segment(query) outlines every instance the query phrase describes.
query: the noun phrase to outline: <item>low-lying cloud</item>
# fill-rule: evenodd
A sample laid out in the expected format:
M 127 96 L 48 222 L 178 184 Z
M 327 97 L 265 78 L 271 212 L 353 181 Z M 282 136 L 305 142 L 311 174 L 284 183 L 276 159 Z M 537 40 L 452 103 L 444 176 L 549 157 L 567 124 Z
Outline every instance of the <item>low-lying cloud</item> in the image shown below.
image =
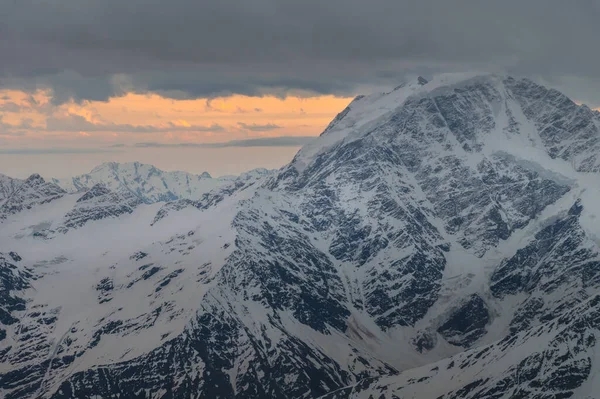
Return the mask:
M 245 130 L 256 132 L 262 132 L 269 131 L 282 128 L 281 127 L 281 126 L 274 124 L 270 123 L 264 124 L 249 124 L 241 122 L 238 122 L 238 126 Z
M 281 137 L 258 138 L 239 140 L 234 140 L 218 143 L 170 143 L 146 142 L 136 143 L 134 146 L 138 148 L 162 148 L 189 147 L 214 148 L 237 147 L 285 147 L 302 146 L 316 139 L 314 136 L 279 136 Z
M 314 140 L 317 137 L 311 136 L 283 136 L 279 137 L 261 138 L 228 141 L 219 143 L 171 143 L 149 142 L 142 142 L 129 145 L 122 143 L 114 144 L 104 148 L 101 147 L 95 148 L 0 148 L 0 154 L 15 155 L 70 154 L 82 154 L 105 153 L 125 151 L 128 148 L 212 148 L 216 149 L 220 148 L 239 147 L 295 147 L 302 146 Z

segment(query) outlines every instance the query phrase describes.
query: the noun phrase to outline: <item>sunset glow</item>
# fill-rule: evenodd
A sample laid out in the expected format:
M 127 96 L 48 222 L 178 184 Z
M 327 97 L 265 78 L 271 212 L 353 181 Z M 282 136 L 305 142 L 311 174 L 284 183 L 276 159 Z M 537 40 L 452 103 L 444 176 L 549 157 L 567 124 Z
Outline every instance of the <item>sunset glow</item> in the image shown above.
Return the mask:
M 17 147 L 26 146 L 70 146 L 77 147 L 102 144 L 109 146 L 119 144 L 130 145 L 139 142 L 178 143 L 212 143 L 251 138 L 287 136 L 317 136 L 337 113 L 350 102 L 351 98 L 330 95 L 304 98 L 296 97 L 279 98 L 274 96 L 256 97 L 237 95 L 227 97 L 177 100 L 163 97 L 156 94 L 127 94 L 121 97 L 114 97 L 105 102 L 99 101 L 72 102 L 55 106 L 49 91 L 38 91 L 32 94 L 21 91 L 1 90 L 0 95 L 0 140 Z

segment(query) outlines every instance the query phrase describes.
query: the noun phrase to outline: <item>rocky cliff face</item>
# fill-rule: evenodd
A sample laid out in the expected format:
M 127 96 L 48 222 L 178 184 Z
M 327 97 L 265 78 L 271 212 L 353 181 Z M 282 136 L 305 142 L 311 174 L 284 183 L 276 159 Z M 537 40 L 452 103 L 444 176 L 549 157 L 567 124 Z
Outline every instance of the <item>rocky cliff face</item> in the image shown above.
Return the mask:
M 17 298 L 18 306 L 4 309 L 10 321 L 1 344 L 0 392 L 7 398 L 90 398 L 94 397 L 181 398 L 319 398 L 523 398 L 592 397 L 600 386 L 594 375 L 600 361 L 595 353 L 600 285 L 599 231 L 593 220 L 600 215 L 596 148 L 600 135 L 599 115 L 558 93 L 527 80 L 493 76 L 459 77 L 447 74 L 428 82 L 422 78 L 402 85 L 388 93 L 359 97 L 334 119 L 318 140 L 303 148 L 289 165 L 274 173 L 255 172 L 193 199 L 148 205 L 106 185 L 95 186 L 84 195 L 64 195 L 48 203 L 39 199 L 0 225 L 0 242 L 20 259 L 6 258 L 7 281 L 19 278 L 0 298 Z M 54 232 L 42 240 L 31 231 L 41 224 Z
M 126 192 L 122 194 L 111 191 L 100 183 L 95 185 L 78 199 L 73 209 L 68 212 L 65 216 L 63 225 L 57 229 L 63 233 L 70 229 L 80 227 L 92 221 L 104 219 L 109 217 L 114 218 L 124 214 L 131 214 L 136 207 L 142 203 L 140 199 L 132 194 Z
M 23 181 L 19 179 L 16 179 L 0 174 L 0 202 L 11 196 L 15 191 L 19 188 Z
M 54 201 L 62 197 L 66 193 L 60 187 L 52 183 L 47 182 L 38 174 L 33 174 L 24 181 L 11 186 L 14 188 L 4 200 L 0 202 L 0 219 L 6 219 L 9 215 L 13 215 L 23 211 L 28 210 L 40 205 Z

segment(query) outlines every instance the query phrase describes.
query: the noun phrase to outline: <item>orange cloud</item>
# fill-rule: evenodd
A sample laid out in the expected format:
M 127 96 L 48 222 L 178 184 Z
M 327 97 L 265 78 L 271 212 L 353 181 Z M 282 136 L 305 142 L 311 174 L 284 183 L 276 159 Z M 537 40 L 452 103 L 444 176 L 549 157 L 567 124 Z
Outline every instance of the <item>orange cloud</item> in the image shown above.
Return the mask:
M 318 135 L 336 114 L 350 102 L 352 98 L 341 98 L 333 96 L 325 96 L 305 98 L 295 97 L 279 98 L 271 96 L 253 97 L 238 95 L 210 99 L 176 100 L 162 97 L 155 94 L 144 95 L 131 93 L 102 102 L 97 101 L 73 102 L 57 106 L 52 104 L 50 91 L 39 91 L 32 94 L 11 90 L 0 90 L 0 128 L 28 132 L 22 136 L 23 144 L 39 139 L 47 141 L 60 140 L 63 144 L 71 138 L 84 136 L 102 142 L 110 143 L 116 140 L 134 143 L 140 140 L 139 134 L 145 134 L 142 141 L 171 142 L 181 141 L 192 142 L 219 142 L 256 137 L 291 136 L 303 136 Z

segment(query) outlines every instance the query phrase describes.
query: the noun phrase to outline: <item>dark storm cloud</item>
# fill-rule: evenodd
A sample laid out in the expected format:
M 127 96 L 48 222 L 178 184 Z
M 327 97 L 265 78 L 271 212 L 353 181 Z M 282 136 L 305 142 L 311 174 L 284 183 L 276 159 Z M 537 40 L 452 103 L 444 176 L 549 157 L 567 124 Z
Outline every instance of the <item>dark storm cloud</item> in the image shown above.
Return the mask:
M 0 44 L 2 84 L 6 87 L 53 87 L 58 102 L 68 99 L 103 99 L 126 91 L 155 92 L 176 98 L 205 97 L 234 93 L 257 95 L 268 93 L 284 96 L 292 90 L 300 92 L 350 94 L 364 87 L 393 84 L 407 74 L 469 69 L 488 70 L 539 77 L 577 91 L 568 81 L 575 75 L 586 80 L 591 101 L 599 102 L 600 54 L 597 50 L 600 33 L 600 9 L 598 0 L 509 0 L 490 2 L 475 0 L 307 0 L 303 1 L 281 0 L 170 0 L 8 0 L 0 2 Z

